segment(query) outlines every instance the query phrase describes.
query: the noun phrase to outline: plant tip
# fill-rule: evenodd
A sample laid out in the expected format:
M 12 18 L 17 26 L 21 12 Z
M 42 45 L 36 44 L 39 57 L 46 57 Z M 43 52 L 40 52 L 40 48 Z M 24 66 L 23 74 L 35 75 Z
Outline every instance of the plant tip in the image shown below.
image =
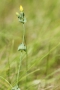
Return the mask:
M 21 4 L 20 7 L 20 11 L 23 12 L 23 8 Z

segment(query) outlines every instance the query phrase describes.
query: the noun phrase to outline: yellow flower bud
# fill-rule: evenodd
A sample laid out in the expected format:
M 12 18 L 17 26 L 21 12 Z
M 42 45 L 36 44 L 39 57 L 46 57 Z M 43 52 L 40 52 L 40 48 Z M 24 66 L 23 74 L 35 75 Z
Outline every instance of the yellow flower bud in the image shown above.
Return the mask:
M 23 8 L 21 4 L 20 7 L 20 11 L 23 12 Z
M 20 13 L 16 12 L 16 15 L 19 16 L 19 14 Z

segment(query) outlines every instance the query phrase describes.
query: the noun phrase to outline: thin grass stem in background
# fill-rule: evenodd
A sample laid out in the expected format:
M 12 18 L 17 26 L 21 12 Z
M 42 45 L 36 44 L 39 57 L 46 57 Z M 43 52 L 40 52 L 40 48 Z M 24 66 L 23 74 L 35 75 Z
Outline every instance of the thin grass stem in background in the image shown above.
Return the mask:
M 8 80 L 1 76 L 0 77 L 0 78 L 4 80 L 8 85 L 9 83 L 9 85 L 12 89 L 12 86 Z

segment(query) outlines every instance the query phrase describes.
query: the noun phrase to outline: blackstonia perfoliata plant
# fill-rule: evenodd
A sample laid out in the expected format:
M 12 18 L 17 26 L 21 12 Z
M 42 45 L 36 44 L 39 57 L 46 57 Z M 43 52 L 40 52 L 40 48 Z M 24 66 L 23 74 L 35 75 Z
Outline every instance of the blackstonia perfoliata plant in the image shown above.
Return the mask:
M 18 18 L 19 22 L 23 24 L 23 31 L 22 29 L 23 34 L 22 41 L 20 45 L 18 47 L 18 52 L 19 50 L 21 54 L 20 55 L 19 68 L 18 67 L 17 78 L 17 82 L 16 86 L 11 89 L 13 90 L 21 90 L 18 85 L 19 81 L 20 74 L 20 70 L 22 63 L 21 65 L 22 59 L 23 51 L 25 51 L 27 55 L 27 48 L 25 44 L 26 44 L 25 41 L 25 28 L 24 24 L 26 23 L 26 19 L 23 8 L 20 4 L 20 12 L 18 13 L 17 11 L 16 14 Z M 27 71 L 27 62 L 26 64 L 26 73 Z M 26 85 L 26 90 L 27 90 L 27 83 Z M 27 82 L 27 78 L 26 76 L 26 80 Z
M 24 23 L 26 23 L 26 20 L 25 15 L 23 11 L 23 7 L 21 5 L 20 8 L 20 12 L 18 13 L 17 11 L 16 14 L 18 17 L 19 23 L 20 21 L 23 25 L 23 38 L 21 39 L 23 39 L 21 44 L 19 45 L 18 50 L 19 51 L 26 51 L 26 47 L 24 43 L 25 43 L 25 30 Z

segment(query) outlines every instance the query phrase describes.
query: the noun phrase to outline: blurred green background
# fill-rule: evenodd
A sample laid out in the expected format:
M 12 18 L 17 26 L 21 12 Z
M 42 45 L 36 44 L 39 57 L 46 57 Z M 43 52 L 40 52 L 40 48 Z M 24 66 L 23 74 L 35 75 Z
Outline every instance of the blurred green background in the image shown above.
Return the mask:
M 51 80 L 51 84 L 53 83 L 51 79 L 52 79 L 56 80 L 54 82 L 55 88 L 54 90 L 60 90 L 60 88 L 57 84 L 59 85 L 60 83 L 60 75 L 59 77 L 60 71 L 60 0 L 0 0 L 0 76 L 2 76 L 8 80 L 10 80 L 10 81 L 13 85 L 14 86 L 16 82 L 16 75 L 17 71 L 18 61 L 20 57 L 20 52 L 16 51 L 20 43 L 21 45 L 22 39 L 22 28 L 23 30 L 22 24 L 18 22 L 18 19 L 16 15 L 16 12 L 19 12 L 19 8 L 21 4 L 22 5 L 24 9 L 24 11 L 27 21 L 25 25 L 26 33 L 26 37 L 28 49 L 28 69 L 29 73 L 36 71 L 27 77 L 29 78 L 28 84 L 30 89 L 28 90 L 40 90 L 35 88 L 38 88 L 36 87 L 31 86 L 31 82 L 35 80 L 41 80 L 46 77 L 49 76 L 48 78 Z M 21 85 L 22 90 L 23 90 L 23 86 L 25 85 L 25 78 L 23 78 L 26 74 L 26 68 L 25 70 L 26 64 L 26 57 L 24 52 L 23 57 L 22 66 L 20 80 L 19 85 Z M 0 90 L 9 90 L 9 86 L 8 83 L 4 82 L 4 80 L 0 79 Z M 9 62 L 10 64 L 10 70 L 9 67 Z M 54 89 L 47 89 L 49 90 L 53 90 Z M 21 79 L 22 77 L 22 81 Z M 57 86 L 57 88 L 55 87 Z

